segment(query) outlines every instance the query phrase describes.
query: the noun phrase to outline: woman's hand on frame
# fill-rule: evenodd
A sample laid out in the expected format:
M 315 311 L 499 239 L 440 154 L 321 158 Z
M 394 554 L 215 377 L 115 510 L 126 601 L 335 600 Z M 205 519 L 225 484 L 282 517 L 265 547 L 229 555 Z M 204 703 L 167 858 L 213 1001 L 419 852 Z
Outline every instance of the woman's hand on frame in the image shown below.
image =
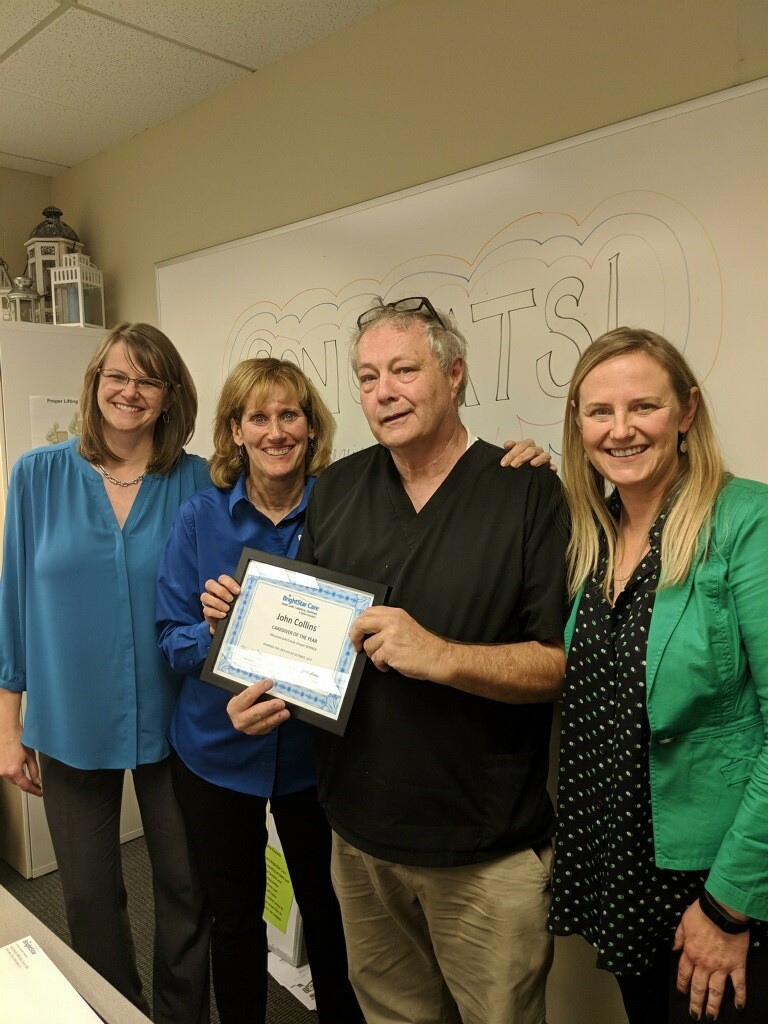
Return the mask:
M 262 699 L 274 684 L 272 680 L 265 679 L 248 687 L 230 699 L 227 706 L 227 711 L 235 728 L 248 735 L 259 736 L 267 735 L 289 718 L 290 714 L 283 700 L 276 698 L 268 700 Z
M 240 588 L 236 581 L 226 574 L 222 574 L 215 580 L 210 579 L 206 581 L 205 592 L 200 596 L 203 616 L 209 626 L 211 634 L 215 633 L 216 626 L 226 615 L 233 600 L 240 592 Z

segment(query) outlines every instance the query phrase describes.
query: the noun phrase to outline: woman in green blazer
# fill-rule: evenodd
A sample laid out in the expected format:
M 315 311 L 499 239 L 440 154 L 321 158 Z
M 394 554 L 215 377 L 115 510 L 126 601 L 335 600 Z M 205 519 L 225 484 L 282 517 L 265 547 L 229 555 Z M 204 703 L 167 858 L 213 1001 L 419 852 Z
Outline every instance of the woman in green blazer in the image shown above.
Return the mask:
M 568 651 L 558 803 L 559 817 L 550 927 L 558 934 L 581 933 L 597 947 L 599 965 L 616 974 L 631 1024 L 700 1020 L 768 1021 L 768 959 L 766 955 L 768 896 L 768 486 L 726 474 L 702 393 L 685 359 L 673 345 L 652 332 L 621 328 L 600 337 L 582 356 L 572 378 L 564 433 L 563 470 L 572 521 L 568 582 L 575 601 L 565 637 Z

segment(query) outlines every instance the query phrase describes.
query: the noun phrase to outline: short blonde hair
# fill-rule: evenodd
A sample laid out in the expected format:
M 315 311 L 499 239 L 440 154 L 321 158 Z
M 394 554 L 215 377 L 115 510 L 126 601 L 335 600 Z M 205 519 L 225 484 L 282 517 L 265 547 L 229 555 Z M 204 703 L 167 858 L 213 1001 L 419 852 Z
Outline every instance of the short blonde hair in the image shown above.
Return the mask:
M 176 348 L 165 334 L 151 324 L 122 322 L 112 329 L 100 342 L 86 369 L 80 402 L 82 418 L 82 429 L 78 449 L 81 455 L 91 463 L 101 463 L 108 460 L 122 461 L 108 446 L 103 435 L 102 415 L 98 403 L 99 371 L 110 348 L 121 340 L 125 345 L 129 360 L 140 375 L 154 376 L 166 382 L 170 403 L 166 413 L 158 418 L 155 425 L 153 455 L 146 471 L 163 475 L 171 472 L 179 459 L 183 448 L 194 432 L 197 409 L 197 392 L 189 371 Z
M 222 488 L 233 486 L 243 471 L 241 452 L 232 435 L 231 421 L 241 422 L 248 398 L 255 390 L 255 402 L 264 401 L 275 386 L 281 386 L 295 393 L 300 407 L 314 433 L 314 445 L 308 446 L 306 475 L 317 475 L 330 464 L 336 427 L 335 420 L 309 378 L 293 363 L 273 358 L 247 359 L 236 365 L 225 380 L 218 400 L 214 423 L 214 453 L 211 459 L 211 477 L 214 484 Z
M 563 479 L 571 517 L 572 529 L 567 558 L 569 594 L 574 596 L 586 579 L 598 570 L 601 532 L 605 535 L 608 547 L 608 562 L 603 590 L 608 595 L 613 574 L 617 537 L 617 524 L 608 509 L 605 480 L 586 458 L 578 424 L 580 389 L 587 375 L 603 362 L 628 353 L 641 352 L 655 360 L 667 373 L 680 408 L 688 406 L 693 388 L 699 389 L 698 405 L 687 435 L 687 452 L 678 454 L 677 472 L 661 502 L 668 510 L 662 537 L 660 587 L 675 585 L 685 581 L 701 539 L 706 545 L 714 501 L 728 478 L 705 398 L 690 366 L 680 351 L 666 339 L 648 330 L 621 327 L 604 334 L 585 350 L 578 362 L 570 384 L 563 433 Z

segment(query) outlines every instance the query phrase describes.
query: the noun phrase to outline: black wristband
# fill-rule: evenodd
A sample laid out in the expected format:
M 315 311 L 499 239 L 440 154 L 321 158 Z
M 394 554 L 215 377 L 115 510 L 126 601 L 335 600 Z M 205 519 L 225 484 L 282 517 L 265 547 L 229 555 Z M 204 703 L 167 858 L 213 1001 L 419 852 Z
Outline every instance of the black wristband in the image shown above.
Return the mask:
M 728 934 L 739 934 L 749 930 L 751 923 L 750 919 L 741 922 L 727 914 L 707 891 L 703 888 L 699 900 L 700 908 L 704 915 L 720 929 Z

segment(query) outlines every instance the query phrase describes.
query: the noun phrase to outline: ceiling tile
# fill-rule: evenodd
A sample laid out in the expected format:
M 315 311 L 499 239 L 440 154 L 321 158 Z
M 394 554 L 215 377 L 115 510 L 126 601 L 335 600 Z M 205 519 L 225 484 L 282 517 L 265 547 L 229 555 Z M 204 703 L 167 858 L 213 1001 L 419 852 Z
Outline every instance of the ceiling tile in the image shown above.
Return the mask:
M 0 166 L 7 168 L 50 177 L 54 177 L 62 171 L 66 169 L 65 166 L 47 162 L 21 158 L 0 151 Z
M 10 2 L 0 3 L 0 54 L 4 53 L 13 46 L 42 20 L 55 11 L 59 5 L 55 0 L 25 0 L 25 2 Z
M 75 5 L 69 0 L 0 0 L 0 54 L 11 51 L 0 65 L 0 165 L 54 174 L 169 118 L 226 88 L 250 72 L 246 69 L 263 67 L 324 37 L 381 8 L 391 0 L 175 0 L 83 0 Z M 36 33 L 31 30 L 50 17 L 50 22 Z M 29 38 L 15 50 L 16 44 L 30 33 Z
M 63 104 L 9 90 L 3 90 L 4 101 L 0 108 L 0 136 L 3 150 L 15 157 L 70 166 L 91 156 L 142 130 L 106 117 L 92 118 L 89 108 Z
M 150 127 L 176 114 L 228 86 L 247 73 L 219 60 L 183 48 L 78 9 L 71 9 L 0 65 L 0 90 L 13 90 L 52 100 L 73 101 L 84 108 L 84 118 L 96 121 L 105 116 L 136 126 Z
M 259 69 L 324 37 L 381 8 L 385 0 L 287 0 L 218 0 L 215 4 L 207 0 L 154 0 L 149 4 L 144 0 L 84 0 L 83 6 L 107 14 L 255 69 Z

